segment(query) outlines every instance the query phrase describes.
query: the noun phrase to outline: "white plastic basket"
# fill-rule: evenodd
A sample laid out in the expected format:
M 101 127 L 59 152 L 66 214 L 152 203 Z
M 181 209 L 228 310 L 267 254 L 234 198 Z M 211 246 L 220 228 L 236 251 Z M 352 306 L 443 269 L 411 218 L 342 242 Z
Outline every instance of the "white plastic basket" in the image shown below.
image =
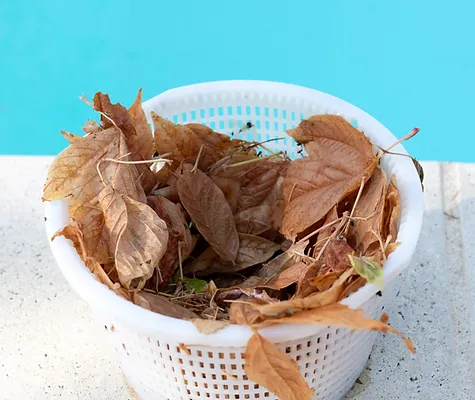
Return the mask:
M 130 385 L 142 400 L 261 399 L 276 400 L 277 396 L 248 380 L 243 371 L 245 346 L 252 333 L 244 326 L 232 325 L 212 335 L 203 335 L 189 322 L 156 314 L 123 300 L 97 281 L 84 265 L 69 241 L 61 237 L 51 242 L 51 247 L 58 264 L 72 287 L 91 307 L 101 324 L 106 327 L 111 344 L 116 350 L 122 368 Z M 280 83 L 257 81 L 223 81 L 188 86 L 170 90 L 144 103 L 146 113 L 153 111 L 178 123 L 201 122 L 220 132 L 234 133 L 235 137 L 261 141 L 282 135 L 284 131 L 297 125 L 302 118 L 324 113 L 338 114 L 353 122 L 377 145 L 387 147 L 397 140 L 381 123 L 366 113 L 345 101 L 311 89 Z M 268 327 L 260 332 L 297 361 L 306 380 L 315 390 L 315 399 L 330 400 L 343 398 L 361 372 L 370 354 L 375 338 L 375 332 L 359 331 L 352 334 L 349 330 L 313 325 Z M 385 286 L 410 263 L 419 236 L 423 212 L 423 199 L 420 182 L 412 161 L 407 157 L 384 155 L 381 165 L 388 174 L 396 174 L 401 197 L 401 213 L 398 239 L 402 244 L 390 256 L 384 267 Z M 342 302 L 353 308 L 363 307 L 367 316 L 379 318 L 388 293 L 378 297 L 379 286 L 368 284 Z M 46 204 L 46 228 L 49 237 L 67 224 L 69 218 L 66 200 Z M 295 143 L 288 137 L 285 141 L 271 142 L 275 149 L 284 150 L 291 156 L 296 156 Z M 253 129 L 239 133 L 239 129 L 249 121 L 256 125 Z M 184 352 L 179 346 L 184 343 L 191 353 Z M 400 144 L 393 151 L 406 153 Z

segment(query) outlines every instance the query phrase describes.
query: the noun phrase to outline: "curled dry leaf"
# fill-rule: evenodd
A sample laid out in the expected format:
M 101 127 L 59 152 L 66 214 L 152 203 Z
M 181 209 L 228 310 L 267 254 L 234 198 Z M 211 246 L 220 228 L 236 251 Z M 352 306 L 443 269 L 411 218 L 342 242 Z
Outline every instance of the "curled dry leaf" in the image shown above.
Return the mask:
M 291 324 L 298 324 L 313 323 L 321 325 L 331 326 L 354 329 L 360 329 L 376 331 L 385 333 L 389 332 L 400 336 L 410 351 L 416 353 L 412 342 L 398 331 L 382 321 L 363 316 L 364 309 L 353 310 L 342 304 L 336 303 L 308 310 L 295 312 L 292 316 L 288 317 L 267 320 L 263 322 L 263 325 L 272 325 L 280 323 Z
M 106 158 L 128 160 L 124 155 L 128 153 L 124 137 L 117 128 L 113 127 L 98 133 L 83 137 L 71 144 L 57 156 L 49 168 L 48 177 L 44 187 L 43 200 L 52 201 L 64 198 L 70 198 L 69 206 L 70 216 L 81 226 L 85 245 L 89 252 L 89 256 L 94 258 L 100 263 L 107 263 L 111 261 L 111 255 L 109 251 L 109 237 L 104 225 L 104 218 L 99 206 L 97 198 L 104 185 L 98 172 L 97 167 L 101 171 L 102 179 L 117 191 L 137 201 L 145 201 L 145 194 L 138 180 L 139 176 L 134 165 L 120 164 L 108 161 L 104 161 Z
M 273 317 L 288 313 L 293 313 L 296 311 L 316 308 L 335 303 L 340 296 L 344 289 L 345 284 L 349 277 L 353 275 L 354 272 L 351 268 L 341 275 L 334 283 L 331 288 L 323 292 L 314 293 L 304 298 L 295 298 L 290 300 L 272 304 L 260 305 L 251 305 L 262 314 L 269 317 Z
M 127 289 L 131 286 L 139 288 L 143 287 L 145 281 L 151 277 L 160 260 L 165 253 L 167 247 L 168 235 L 166 224 L 149 206 L 134 200 L 125 195 L 115 192 L 110 186 L 106 186 L 99 195 L 99 203 L 104 215 L 105 223 L 110 235 L 110 242 L 111 252 L 114 256 L 117 270 L 121 282 Z
M 144 308 L 157 313 L 167 316 L 175 318 L 186 319 L 191 319 L 199 317 L 195 313 L 179 305 L 173 303 L 168 300 L 164 296 L 158 295 L 153 294 L 141 291 L 134 293 L 133 298 L 134 304 L 138 305 Z
M 244 369 L 246 374 L 249 379 L 258 384 L 263 386 L 275 394 L 281 399 L 290 400 L 311 400 L 313 397 L 313 392 L 308 385 L 302 376 L 299 370 L 298 364 L 286 354 L 278 349 L 275 345 L 260 335 L 256 332 L 248 342 L 245 354 L 245 362 Z
M 338 300 L 338 302 L 342 300 L 350 295 L 354 293 L 366 284 L 366 279 L 361 276 L 355 276 L 357 277 L 352 277 L 355 278 L 346 287 L 341 294 Z
M 222 192 L 211 179 L 203 172 L 199 170 L 192 172 L 192 167 L 188 164 L 183 165 L 183 173 L 177 181 L 177 186 L 181 202 L 185 208 L 198 229 L 203 236 L 213 248 L 223 261 L 228 262 L 235 262 L 239 247 L 239 239 L 231 209 Z
M 378 236 L 381 236 L 383 226 L 384 208 L 386 195 L 387 178 L 385 172 L 378 168 L 374 172 L 370 180 L 366 183 L 358 203 L 356 204 L 353 216 L 358 218 L 350 228 L 348 234 L 350 242 L 355 244 L 355 248 L 359 254 L 364 254 L 373 243 L 378 242 Z
M 322 292 L 329 289 L 338 278 L 339 275 L 335 272 L 330 272 L 323 275 L 319 275 L 314 278 L 313 279 L 310 284 L 318 289 L 318 291 Z
M 281 230 L 288 239 L 293 239 L 299 234 L 319 221 L 341 200 L 360 186 L 360 182 L 363 176 L 370 177 L 377 165 L 371 142 L 360 132 L 339 116 L 317 116 L 301 122 L 297 128 L 287 132 L 299 142 L 307 143 L 306 147 L 309 157 L 292 161 L 287 169 L 283 185 L 284 200 L 287 202 Z
M 260 312 L 251 307 L 249 303 L 263 304 L 263 302 L 258 299 L 252 298 L 246 300 L 246 303 L 240 302 L 239 301 L 231 303 L 229 311 L 229 318 L 231 323 L 234 324 L 249 326 L 256 324 L 262 321 L 262 316 Z
M 225 328 L 230 325 L 230 322 L 221 320 L 220 321 L 216 320 L 208 320 L 196 318 L 191 320 L 191 321 L 198 330 L 200 333 L 207 334 L 213 334 Z
M 313 284 L 313 280 L 319 272 L 323 265 L 321 261 L 316 261 L 311 264 L 303 271 L 298 280 L 296 292 L 293 299 L 301 299 L 309 296 L 313 293 L 317 292 L 318 288 Z
M 400 197 L 398 189 L 396 185 L 396 176 L 392 174 L 388 188 L 387 195 L 385 203 L 385 211 L 384 226 L 383 230 L 385 239 L 391 234 L 391 241 L 395 242 L 397 238 L 398 226 L 400 214 Z
M 155 151 L 154 148 L 154 140 L 150 126 L 147 121 L 145 113 L 142 107 L 142 89 L 140 89 L 133 104 L 129 109 L 128 112 L 135 129 L 135 135 L 128 138 L 127 143 L 130 151 L 135 154 L 138 154 L 142 160 L 148 160 L 152 158 Z

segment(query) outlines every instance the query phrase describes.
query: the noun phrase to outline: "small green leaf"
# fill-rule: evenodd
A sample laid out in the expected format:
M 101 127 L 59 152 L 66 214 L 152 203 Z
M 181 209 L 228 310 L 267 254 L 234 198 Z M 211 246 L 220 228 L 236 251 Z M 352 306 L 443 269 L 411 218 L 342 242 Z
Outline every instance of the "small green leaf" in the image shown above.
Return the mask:
M 366 279 L 370 283 L 378 283 L 383 287 L 383 271 L 381 265 L 380 265 L 370 257 L 363 256 L 359 257 L 349 254 L 350 263 L 358 274 Z
M 187 291 L 195 293 L 200 293 L 204 292 L 205 288 L 206 287 L 208 283 L 207 281 L 194 278 L 190 278 L 184 277 L 183 280 L 184 283 Z

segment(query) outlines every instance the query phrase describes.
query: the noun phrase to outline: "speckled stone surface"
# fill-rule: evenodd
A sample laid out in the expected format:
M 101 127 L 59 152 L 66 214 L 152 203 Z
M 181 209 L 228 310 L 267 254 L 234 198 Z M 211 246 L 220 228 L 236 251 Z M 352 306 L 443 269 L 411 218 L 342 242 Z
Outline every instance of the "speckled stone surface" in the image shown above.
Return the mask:
M 72 292 L 56 266 L 47 244 L 43 223 L 43 206 L 39 200 L 50 157 L 0 157 L 0 400 L 35 399 L 57 399 L 132 400 L 114 356 L 103 340 L 103 327 L 96 325 L 87 306 Z M 475 270 L 471 267 L 475 253 L 475 165 L 425 163 L 426 215 L 417 253 L 411 268 L 397 280 L 394 300 L 387 308 L 392 324 L 413 339 L 418 351 L 413 358 L 396 337 L 380 336 L 365 370 L 348 396 L 348 400 L 444 399 L 462 400 L 475 398 L 475 357 L 474 338 Z

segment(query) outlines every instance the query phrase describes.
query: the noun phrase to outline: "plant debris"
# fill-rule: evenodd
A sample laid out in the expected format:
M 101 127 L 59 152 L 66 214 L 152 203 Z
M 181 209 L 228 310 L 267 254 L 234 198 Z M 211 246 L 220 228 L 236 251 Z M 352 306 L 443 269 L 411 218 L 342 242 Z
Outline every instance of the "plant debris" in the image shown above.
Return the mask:
M 43 194 L 43 201 L 69 200 L 70 224 L 55 234 L 70 239 L 84 262 L 97 279 L 118 295 L 148 310 L 171 317 L 190 320 L 201 333 L 212 334 L 234 323 L 250 326 L 254 333 L 247 346 L 245 371 L 249 379 L 264 386 L 282 399 L 312 399 L 313 392 L 302 377 L 295 362 L 257 332 L 262 327 L 284 323 L 289 324 L 310 323 L 394 333 L 401 336 L 409 349 L 414 352 L 412 343 L 388 324 L 387 315 L 379 321 L 363 316 L 363 310 L 353 310 L 338 303 L 368 283 L 383 283 L 383 264 L 397 247 L 400 200 L 396 176 L 387 177 L 379 165 L 380 158 L 395 146 L 379 150 L 364 134 L 341 117 L 329 114 L 312 116 L 287 132 L 301 146 L 298 159 L 292 161 L 283 153 L 270 151 L 263 143 L 241 141 L 197 123 L 180 125 L 152 112 L 153 134 L 141 105 L 141 89 L 130 109 L 111 103 L 108 94 L 96 93 L 93 103 L 83 100 L 100 113 L 100 124 L 88 120 L 83 129 L 87 136 L 60 131 L 70 145 L 58 155 L 50 167 Z M 416 135 L 415 129 L 395 144 Z M 415 161 L 415 165 L 422 181 L 422 167 Z M 181 351 L 190 354 L 185 344 L 180 344 Z M 249 121 L 243 130 L 255 126 Z

